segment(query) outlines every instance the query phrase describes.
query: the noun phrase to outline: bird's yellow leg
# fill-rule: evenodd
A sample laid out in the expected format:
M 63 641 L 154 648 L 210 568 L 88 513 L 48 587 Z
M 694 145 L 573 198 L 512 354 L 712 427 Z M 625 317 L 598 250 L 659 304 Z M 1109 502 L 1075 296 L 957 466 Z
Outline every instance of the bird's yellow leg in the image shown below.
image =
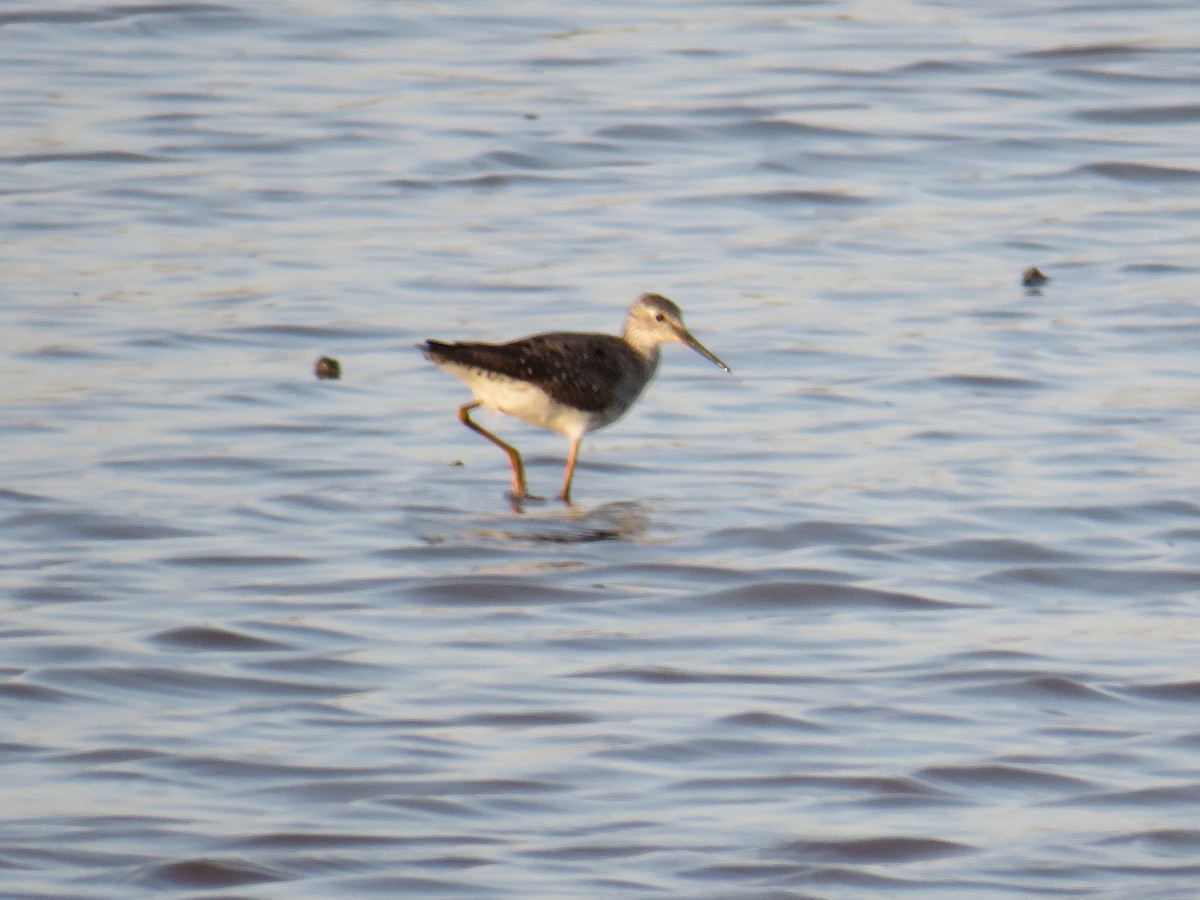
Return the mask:
M 459 421 L 497 446 L 505 452 L 510 462 L 513 478 L 512 484 L 514 497 L 529 497 L 523 463 L 519 453 L 516 448 L 509 444 L 471 420 L 470 411 L 480 406 L 480 402 L 476 401 L 464 405 L 458 409 L 458 417 Z
M 562 487 L 559 497 L 564 503 L 571 504 L 570 492 L 577 460 L 582 440 L 582 435 L 572 439 Z

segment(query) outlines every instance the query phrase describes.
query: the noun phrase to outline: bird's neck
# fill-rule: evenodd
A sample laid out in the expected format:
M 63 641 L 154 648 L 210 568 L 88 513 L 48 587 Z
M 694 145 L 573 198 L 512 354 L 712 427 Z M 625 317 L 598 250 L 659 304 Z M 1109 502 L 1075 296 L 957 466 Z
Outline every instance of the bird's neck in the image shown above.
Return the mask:
M 625 343 L 641 357 L 652 367 L 657 367 L 660 354 L 660 348 L 661 340 L 657 334 L 653 334 L 648 330 L 640 327 L 636 321 L 631 321 L 626 323 L 621 336 Z
M 660 343 L 647 335 L 636 330 L 626 329 L 622 336 L 625 342 L 642 360 L 648 372 L 652 375 L 657 369 L 661 356 Z

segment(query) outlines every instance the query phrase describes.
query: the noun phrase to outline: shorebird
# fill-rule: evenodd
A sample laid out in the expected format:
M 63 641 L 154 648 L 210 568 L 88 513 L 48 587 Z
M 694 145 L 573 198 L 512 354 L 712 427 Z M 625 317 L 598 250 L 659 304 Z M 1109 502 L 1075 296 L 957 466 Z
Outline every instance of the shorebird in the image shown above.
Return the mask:
M 466 383 L 476 399 L 458 408 L 459 421 L 505 451 L 512 468 L 512 492 L 515 499 L 529 497 L 523 463 L 518 450 L 472 420 L 469 413 L 481 405 L 529 423 L 565 435 L 571 443 L 559 499 L 569 504 L 573 477 L 583 435 L 616 422 L 628 411 L 657 372 L 662 343 L 682 342 L 727 372 L 731 369 L 699 342 L 684 326 L 681 309 L 661 294 L 642 294 L 630 307 L 621 336 L 598 333 L 552 332 L 525 337 L 503 344 L 426 342 L 421 348 L 429 360 Z

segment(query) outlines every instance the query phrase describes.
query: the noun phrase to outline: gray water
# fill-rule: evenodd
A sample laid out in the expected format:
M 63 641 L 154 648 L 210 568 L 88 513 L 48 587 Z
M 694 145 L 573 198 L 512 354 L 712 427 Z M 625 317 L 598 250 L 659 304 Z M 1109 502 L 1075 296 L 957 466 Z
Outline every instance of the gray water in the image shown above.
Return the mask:
M 7 898 L 543 897 L 547 898 L 1194 897 L 1200 894 L 1200 387 L 1196 379 L 1200 332 L 1200 19 L 1191 0 L 1143 3 L 444 3 L 10 4 L 0 9 L 0 345 L 5 373 L 0 391 L 0 894 Z M 675 298 L 696 335 L 735 369 L 730 377 L 683 348 L 668 347 L 660 376 L 628 418 L 585 440 L 572 509 L 550 501 L 511 509 L 504 455 L 454 421 L 468 393 L 414 350 L 424 338 L 502 340 L 541 330 L 613 330 L 643 290 Z M 533 492 L 553 495 L 567 449 L 562 437 L 487 415 L 482 420 L 525 451 Z M 342 381 L 317 381 L 311 366 L 324 353 L 342 361 Z M 1031 264 L 1052 278 L 1036 291 L 1019 283 Z

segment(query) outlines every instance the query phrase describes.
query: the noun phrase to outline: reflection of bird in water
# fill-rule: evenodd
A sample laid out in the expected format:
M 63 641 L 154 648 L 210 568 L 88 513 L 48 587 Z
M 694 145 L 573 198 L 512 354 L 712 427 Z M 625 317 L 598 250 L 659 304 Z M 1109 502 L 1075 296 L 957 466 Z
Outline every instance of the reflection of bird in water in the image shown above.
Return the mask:
M 582 544 L 612 541 L 635 540 L 647 532 L 651 521 L 648 509 L 641 503 L 634 501 L 614 501 L 583 511 L 578 507 L 570 506 L 570 515 L 561 517 L 518 517 L 508 516 L 483 523 L 469 529 L 473 538 L 538 544 Z M 548 565 L 543 559 L 526 563 L 515 563 L 504 568 L 508 573 L 526 568 L 535 572 L 543 569 Z
M 570 450 L 559 498 L 569 503 L 574 472 L 583 435 L 619 420 L 631 407 L 658 370 L 661 344 L 677 342 L 688 346 L 728 372 L 730 368 L 698 342 L 684 326 L 680 308 L 670 300 L 657 294 L 644 294 L 630 307 L 621 336 L 596 333 L 556 332 L 530 336 L 503 344 L 426 342 L 422 348 L 428 359 L 466 383 L 476 398 L 458 409 L 458 420 L 504 450 L 512 467 L 512 487 L 514 498 L 528 497 L 523 463 L 518 450 L 471 420 L 470 412 L 481 405 L 513 416 L 523 421 L 561 433 L 570 439 Z

